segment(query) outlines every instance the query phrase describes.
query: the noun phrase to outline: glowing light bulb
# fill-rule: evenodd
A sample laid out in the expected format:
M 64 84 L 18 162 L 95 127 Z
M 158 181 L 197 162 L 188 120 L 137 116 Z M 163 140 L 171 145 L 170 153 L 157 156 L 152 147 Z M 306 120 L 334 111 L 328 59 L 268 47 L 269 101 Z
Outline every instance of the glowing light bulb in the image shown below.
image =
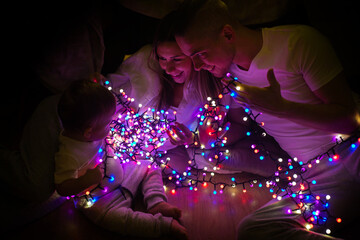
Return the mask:
M 309 230 L 313 228 L 313 224 L 307 224 L 305 225 L 306 229 L 308 229 Z

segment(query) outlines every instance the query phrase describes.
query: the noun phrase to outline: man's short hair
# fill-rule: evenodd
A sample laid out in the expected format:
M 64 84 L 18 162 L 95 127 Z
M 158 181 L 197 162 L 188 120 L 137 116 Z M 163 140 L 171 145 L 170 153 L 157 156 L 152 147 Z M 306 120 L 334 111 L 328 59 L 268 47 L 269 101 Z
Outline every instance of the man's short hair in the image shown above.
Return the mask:
M 223 1 L 219 0 L 185 0 L 176 12 L 177 16 L 174 25 L 174 34 L 177 36 L 184 36 L 189 34 L 193 37 L 195 33 L 199 39 L 205 35 L 209 35 L 211 38 L 213 34 L 219 33 L 225 24 L 233 24 L 238 22 L 229 12 L 227 6 Z

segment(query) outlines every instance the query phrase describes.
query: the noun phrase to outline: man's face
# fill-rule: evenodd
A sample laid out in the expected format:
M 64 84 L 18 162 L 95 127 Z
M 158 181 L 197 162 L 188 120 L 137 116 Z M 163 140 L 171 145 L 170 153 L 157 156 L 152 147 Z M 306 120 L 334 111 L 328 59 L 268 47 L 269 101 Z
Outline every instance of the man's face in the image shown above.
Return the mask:
M 216 77 L 223 77 L 227 72 L 232 62 L 235 53 L 232 48 L 232 46 L 228 43 L 219 35 L 218 38 L 203 37 L 199 38 L 188 36 L 183 37 L 177 36 L 176 40 L 179 46 L 183 53 L 191 58 L 193 62 L 194 68 L 198 71 L 202 69 L 206 70 L 213 74 Z

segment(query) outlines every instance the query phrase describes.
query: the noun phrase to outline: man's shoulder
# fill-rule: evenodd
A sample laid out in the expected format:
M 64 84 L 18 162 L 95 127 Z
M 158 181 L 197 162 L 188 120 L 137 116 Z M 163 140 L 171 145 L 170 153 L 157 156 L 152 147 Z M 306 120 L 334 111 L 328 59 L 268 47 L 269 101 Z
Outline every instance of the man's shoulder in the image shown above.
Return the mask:
M 319 31 L 313 27 L 308 25 L 299 24 L 296 24 L 292 25 L 281 25 L 269 28 L 265 28 L 262 30 L 268 33 L 273 35 L 276 34 L 282 34 L 296 36 L 310 36 L 319 34 Z

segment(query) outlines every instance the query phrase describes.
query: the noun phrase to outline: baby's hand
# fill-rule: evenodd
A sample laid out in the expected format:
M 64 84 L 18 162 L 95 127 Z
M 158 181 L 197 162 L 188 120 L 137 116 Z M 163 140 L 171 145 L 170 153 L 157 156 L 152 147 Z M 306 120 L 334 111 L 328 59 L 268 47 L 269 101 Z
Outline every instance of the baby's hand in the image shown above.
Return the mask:
M 178 208 L 166 202 L 161 202 L 157 204 L 147 211 L 150 213 L 154 215 L 157 213 L 161 213 L 163 215 L 168 217 L 172 217 L 176 219 L 180 219 L 181 215 L 181 210 Z
M 187 230 L 185 227 L 180 224 L 177 220 L 173 219 L 173 220 L 171 224 L 170 231 L 170 235 L 174 237 L 179 240 L 186 240 L 188 239 Z
M 98 166 L 92 169 L 88 169 L 84 175 L 84 177 L 89 184 L 90 185 L 96 184 L 100 183 L 103 177 L 103 175 L 99 164 Z

